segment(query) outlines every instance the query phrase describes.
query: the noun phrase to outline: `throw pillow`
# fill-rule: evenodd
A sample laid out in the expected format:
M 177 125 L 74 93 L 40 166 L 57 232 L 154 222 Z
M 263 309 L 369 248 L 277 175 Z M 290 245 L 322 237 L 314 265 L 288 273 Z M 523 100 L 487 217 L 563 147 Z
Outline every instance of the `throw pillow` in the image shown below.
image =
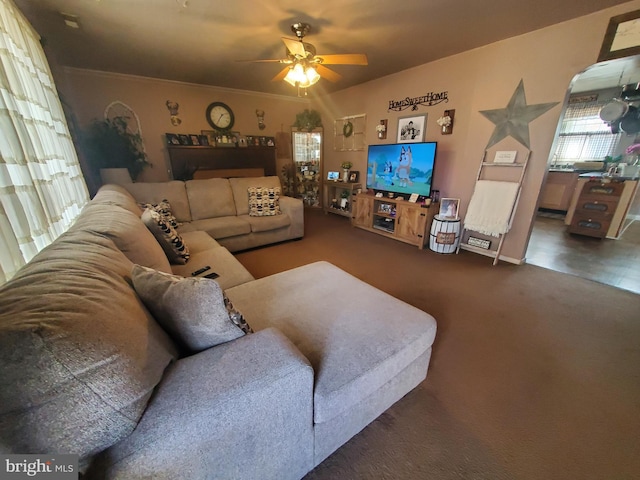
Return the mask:
M 147 208 L 142 215 L 141 219 L 154 236 L 163 249 L 170 263 L 182 264 L 186 264 L 190 257 L 189 250 L 182 238 L 170 224 L 157 212 Z
M 136 264 L 132 270 L 132 278 L 134 289 L 159 323 L 176 339 L 191 351 L 196 352 L 230 341 L 252 332 L 251 328 L 231 303 L 215 280 L 199 277 L 182 277 L 161 272 Z
M 273 188 L 263 187 L 248 187 L 249 205 L 249 216 L 270 216 L 279 215 L 282 213 L 279 206 L 280 188 L 278 187 Z
M 138 204 L 143 211 L 148 208 L 155 211 L 165 218 L 165 219 L 173 228 L 177 228 L 181 225 L 173 214 L 171 209 L 171 205 L 167 199 L 163 199 L 160 203 L 156 204 L 148 203 L 143 202 Z

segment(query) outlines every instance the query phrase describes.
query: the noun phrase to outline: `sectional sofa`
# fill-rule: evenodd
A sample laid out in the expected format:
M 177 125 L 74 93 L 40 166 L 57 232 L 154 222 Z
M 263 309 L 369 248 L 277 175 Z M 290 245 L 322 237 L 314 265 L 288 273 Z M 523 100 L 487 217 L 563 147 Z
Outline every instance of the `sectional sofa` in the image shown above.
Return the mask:
M 71 453 L 79 455 L 83 478 L 156 479 L 300 479 L 426 377 L 437 324 L 430 315 L 382 292 L 327 262 L 318 262 L 256 280 L 221 243 L 238 235 L 217 239 L 195 227 L 202 205 L 191 202 L 180 206 L 171 184 L 138 187 L 103 186 L 72 227 L 0 288 L 0 453 Z M 159 241 L 143 220 L 139 202 L 152 202 L 169 197 L 176 202 L 176 216 L 185 222 L 177 229 L 190 252 L 185 264 L 171 265 Z M 204 261 L 220 276 L 215 280 L 190 276 Z M 244 197 L 252 182 L 246 179 L 236 192 Z M 146 198 L 127 192 L 137 188 L 152 194 Z M 245 240 L 233 239 L 228 244 L 241 245 Z

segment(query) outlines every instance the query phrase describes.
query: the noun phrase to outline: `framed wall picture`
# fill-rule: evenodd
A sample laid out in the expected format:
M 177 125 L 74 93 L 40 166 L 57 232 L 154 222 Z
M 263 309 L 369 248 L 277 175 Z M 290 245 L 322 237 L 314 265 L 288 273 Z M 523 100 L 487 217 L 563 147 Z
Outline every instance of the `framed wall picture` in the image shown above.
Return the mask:
M 358 182 L 359 178 L 359 171 L 353 171 L 353 170 L 349 172 L 349 176 L 348 178 L 350 183 L 354 183 Z
M 454 220 L 458 220 L 458 213 L 459 199 L 455 198 L 441 198 L 440 205 L 439 216 L 441 219 Z
M 640 9 L 620 15 L 611 18 L 604 37 L 600 53 L 598 58 L 598 62 L 640 54 Z
M 424 141 L 427 115 L 421 115 L 406 117 L 402 117 L 398 119 L 397 143 L 416 143 Z

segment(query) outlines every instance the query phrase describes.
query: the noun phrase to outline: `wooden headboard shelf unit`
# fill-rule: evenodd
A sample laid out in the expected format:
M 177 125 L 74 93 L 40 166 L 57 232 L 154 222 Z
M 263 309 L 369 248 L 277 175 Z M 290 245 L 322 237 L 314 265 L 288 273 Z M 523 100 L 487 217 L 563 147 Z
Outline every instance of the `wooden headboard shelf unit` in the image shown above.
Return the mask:
M 256 176 L 256 172 L 262 171 L 265 176 L 276 176 L 276 147 L 258 147 L 254 146 L 242 147 L 178 146 L 168 146 L 173 180 L 189 180 L 194 178 L 194 174 L 198 172 L 196 178 L 236 176 Z M 242 170 L 246 170 L 248 175 L 243 174 Z

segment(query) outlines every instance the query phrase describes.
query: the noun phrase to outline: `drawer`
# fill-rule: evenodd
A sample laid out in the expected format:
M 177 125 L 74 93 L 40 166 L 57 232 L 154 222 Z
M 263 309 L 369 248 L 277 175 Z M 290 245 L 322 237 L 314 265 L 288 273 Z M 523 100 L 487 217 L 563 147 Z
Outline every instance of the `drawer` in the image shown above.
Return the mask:
M 594 182 L 590 181 L 586 182 L 582 190 L 581 195 L 597 195 L 605 197 L 618 197 L 621 195 L 624 188 L 624 182 L 614 182 L 608 183 Z
M 568 230 L 571 233 L 586 235 L 595 237 L 604 238 L 610 226 L 612 217 L 612 214 L 595 213 L 591 214 L 590 212 L 576 211 L 571 224 Z
M 605 197 L 603 200 L 602 196 L 592 195 L 581 195 L 576 206 L 576 213 L 581 212 L 586 215 L 598 213 L 605 213 L 613 215 L 619 202 L 618 198 Z

